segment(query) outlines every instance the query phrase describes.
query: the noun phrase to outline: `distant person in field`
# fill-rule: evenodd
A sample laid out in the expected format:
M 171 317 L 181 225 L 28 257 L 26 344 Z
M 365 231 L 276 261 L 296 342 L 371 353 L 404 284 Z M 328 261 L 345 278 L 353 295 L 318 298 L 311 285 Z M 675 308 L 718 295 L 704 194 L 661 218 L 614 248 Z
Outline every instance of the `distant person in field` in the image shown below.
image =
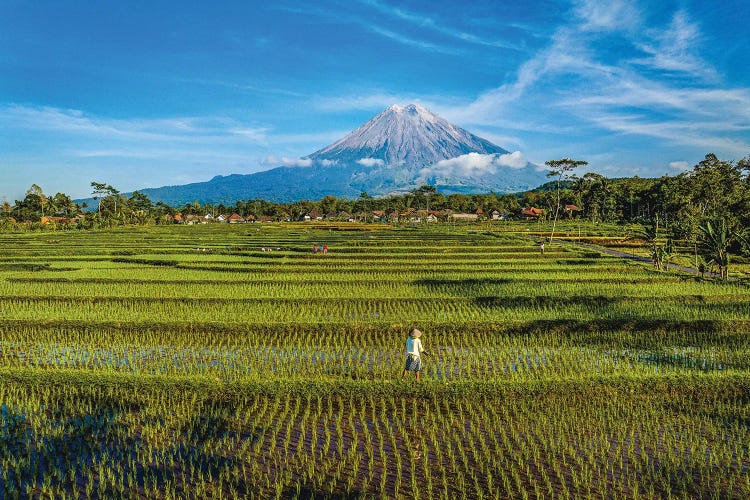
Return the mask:
M 402 378 L 406 377 L 408 372 L 411 371 L 415 372 L 416 380 L 419 381 L 422 368 L 421 355 L 424 351 L 420 338 L 422 334 L 417 328 L 411 330 L 406 342 L 406 352 L 407 356 L 406 363 Z
M 327 254 L 328 252 L 328 248 L 327 244 L 324 244 L 322 250 L 323 254 Z
M 540 249 L 540 252 L 543 256 L 545 249 L 545 245 L 544 241 L 541 241 L 539 245 Z

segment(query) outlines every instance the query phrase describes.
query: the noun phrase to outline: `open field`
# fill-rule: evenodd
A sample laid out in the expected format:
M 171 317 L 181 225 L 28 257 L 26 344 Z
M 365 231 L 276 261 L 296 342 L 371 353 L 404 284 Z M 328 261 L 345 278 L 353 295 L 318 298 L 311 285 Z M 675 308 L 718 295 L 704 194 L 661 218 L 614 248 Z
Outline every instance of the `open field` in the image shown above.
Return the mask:
M 439 498 L 718 497 L 750 498 L 750 293 L 746 284 L 705 281 L 567 244 L 552 244 L 540 255 L 531 230 L 517 225 L 394 228 L 372 225 L 218 225 L 123 229 L 108 231 L 0 234 L 0 498 L 22 496 L 50 498 L 297 497 L 339 496 Z M 423 381 L 402 380 L 404 342 L 411 327 L 421 328 L 426 352 Z M 310 252 L 315 243 L 329 245 L 327 256 Z

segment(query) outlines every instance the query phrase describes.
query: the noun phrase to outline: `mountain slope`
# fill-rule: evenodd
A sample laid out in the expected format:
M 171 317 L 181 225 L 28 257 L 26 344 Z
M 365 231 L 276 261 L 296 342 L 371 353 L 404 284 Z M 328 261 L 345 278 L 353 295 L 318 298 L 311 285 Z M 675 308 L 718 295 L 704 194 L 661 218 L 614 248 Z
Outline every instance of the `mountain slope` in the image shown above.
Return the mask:
M 535 166 L 527 162 L 520 152 L 512 153 L 451 123 L 417 104 L 391 106 L 340 140 L 305 157 L 313 161 L 306 167 L 279 167 L 253 174 L 218 176 L 206 182 L 140 190 L 154 201 L 162 201 L 174 206 L 192 202 L 233 204 L 238 200 L 260 198 L 281 202 L 320 198 L 326 195 L 355 198 L 363 191 L 375 196 L 407 192 L 423 184 L 433 184 L 442 193 L 514 192 L 533 188 L 547 181 L 544 174 Z M 90 206 L 95 206 L 95 200 L 86 200 Z
M 325 160 L 342 163 L 359 161 L 366 158 L 382 160 L 385 165 L 394 165 L 421 166 L 433 164 L 443 160 L 457 157 L 472 152 L 487 154 L 506 154 L 508 151 L 468 132 L 418 105 L 412 104 L 406 106 L 393 105 L 340 140 L 306 157 L 318 162 Z

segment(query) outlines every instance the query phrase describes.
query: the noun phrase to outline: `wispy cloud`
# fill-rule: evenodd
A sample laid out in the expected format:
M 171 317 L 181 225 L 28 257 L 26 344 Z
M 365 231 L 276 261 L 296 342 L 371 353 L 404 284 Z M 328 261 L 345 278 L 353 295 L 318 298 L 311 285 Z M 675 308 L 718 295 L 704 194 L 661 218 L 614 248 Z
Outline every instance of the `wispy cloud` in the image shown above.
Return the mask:
M 599 31 L 608 32 L 628 30 L 635 28 L 642 23 L 641 14 L 637 7 L 635 2 L 627 0 L 611 0 L 604 2 L 597 0 L 574 0 L 573 5 L 573 12 L 579 19 L 577 29 L 581 31 Z
M 277 8 L 290 12 L 321 18 L 331 22 L 353 24 L 358 26 L 367 31 L 404 45 L 426 51 L 454 55 L 462 53 L 462 49 L 448 43 L 440 43 L 415 36 L 410 30 L 408 34 L 401 32 L 391 23 L 379 22 L 371 16 L 347 8 L 347 4 L 339 5 L 334 8 L 326 8 L 319 5 L 310 4 L 303 7 L 298 5 L 290 6 L 282 5 Z M 382 13 L 388 13 L 395 14 L 403 20 L 414 21 L 418 17 L 400 9 L 396 12 L 387 8 L 378 2 L 364 2 L 365 4 L 376 8 Z M 424 27 L 435 26 L 429 18 L 425 17 L 420 24 Z
M 722 151 L 735 157 L 747 155 L 750 150 L 750 143 L 745 139 L 736 139 L 726 134 L 725 127 L 719 127 L 711 123 L 672 121 L 657 121 L 641 115 L 620 115 L 605 112 L 598 116 L 589 115 L 589 119 L 603 128 L 617 133 L 638 135 L 667 140 L 672 144 L 702 148 L 706 151 Z M 744 128 L 750 131 L 750 126 Z
M 382 14 L 387 15 L 399 20 L 407 22 L 417 28 L 428 30 L 453 39 L 471 44 L 481 45 L 491 47 L 519 50 L 525 50 L 524 43 L 513 43 L 506 40 L 491 40 L 480 37 L 473 33 L 471 33 L 442 24 L 438 22 L 428 14 L 411 11 L 399 6 L 393 6 L 378 0 L 362 0 L 361 3 Z
M 84 138 L 100 140 L 106 139 L 121 141 L 182 141 L 193 142 L 199 139 L 215 141 L 216 138 L 230 138 L 236 136 L 260 144 L 267 140 L 268 127 L 250 127 L 224 117 L 187 117 L 148 119 L 123 119 L 98 117 L 79 110 L 48 107 L 33 107 L 13 104 L 0 107 L 0 125 L 35 131 L 51 131 L 73 135 Z
M 470 104 L 447 113 L 460 121 L 488 126 L 519 113 L 522 101 L 532 110 L 543 112 L 547 123 L 579 123 L 600 131 L 654 138 L 671 144 L 722 150 L 727 153 L 744 155 L 749 149 L 746 133 L 749 129 L 750 88 L 723 88 L 717 71 L 699 55 L 702 38 L 699 27 L 684 10 L 676 11 L 667 24 L 640 29 L 645 18 L 635 2 L 620 0 L 603 4 L 594 0 L 574 1 L 571 20 L 556 30 L 548 45 L 520 66 L 513 79 L 480 95 Z M 603 38 L 629 48 L 628 55 L 619 58 L 598 47 Z M 511 129 L 522 130 L 506 120 Z M 637 52 L 646 56 L 633 57 Z
M 127 152 L 125 145 L 131 145 L 134 157 L 141 153 L 147 145 L 163 144 L 168 151 L 175 144 L 189 145 L 196 149 L 202 145 L 209 147 L 219 155 L 222 146 L 251 147 L 269 148 L 279 146 L 290 147 L 296 145 L 312 149 L 322 146 L 348 132 L 344 130 L 317 131 L 301 133 L 276 133 L 271 126 L 247 124 L 226 116 L 203 116 L 149 119 L 125 119 L 101 117 L 78 110 L 47 107 L 37 107 L 11 104 L 0 107 L 0 127 L 39 133 L 54 132 L 60 137 L 98 145 L 93 151 L 117 151 L 118 157 Z
M 9 104 L 0 106 L 0 136 L 10 131 L 23 139 L 23 151 L 0 147 L 0 163 L 6 168 L 21 169 L 31 179 L 43 178 L 55 185 L 55 189 L 67 191 L 75 196 L 86 195 L 89 179 L 105 179 L 114 185 L 140 188 L 150 186 L 205 180 L 217 174 L 248 173 L 283 164 L 301 166 L 308 165 L 312 162 L 292 155 L 312 151 L 341 135 L 341 131 L 319 131 L 297 134 L 292 133 L 274 134 L 271 126 L 246 123 L 226 116 L 200 116 L 165 118 L 136 118 L 124 119 L 99 116 L 79 110 Z M 274 150 L 289 152 L 278 156 L 278 163 L 269 161 L 269 153 Z
M 382 36 L 400 43 L 421 49 L 447 54 L 451 54 L 456 55 L 461 53 L 461 50 L 453 47 L 441 45 L 404 35 L 387 28 L 373 24 L 371 24 L 366 27 L 371 31 Z
M 633 63 L 640 64 L 659 70 L 676 73 L 689 73 L 691 78 L 706 81 L 715 81 L 718 77 L 717 71 L 698 55 L 698 46 L 702 39 L 698 25 L 690 21 L 688 14 L 684 11 L 678 11 L 674 15 L 670 24 L 664 29 L 654 29 L 647 31 L 645 41 L 635 43 L 644 52 L 650 57 L 633 59 Z

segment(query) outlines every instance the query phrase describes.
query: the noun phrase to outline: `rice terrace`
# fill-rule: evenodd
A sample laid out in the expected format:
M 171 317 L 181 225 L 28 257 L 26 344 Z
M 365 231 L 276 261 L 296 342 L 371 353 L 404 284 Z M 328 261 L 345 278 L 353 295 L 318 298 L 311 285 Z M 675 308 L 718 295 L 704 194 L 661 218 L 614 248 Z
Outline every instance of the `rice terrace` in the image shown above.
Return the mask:
M 269 224 L 130 227 L 88 231 L 3 233 L 0 266 L 0 497 L 97 498 L 331 498 L 472 498 L 691 497 L 746 498 L 750 495 L 750 293 L 741 279 L 727 282 L 666 270 L 576 245 L 571 227 L 541 255 L 532 229 L 522 223 L 397 226 L 358 223 Z M 425 352 L 422 379 L 402 378 L 404 339 L 413 326 L 422 330 Z M 329 253 L 312 253 L 311 246 L 326 243 Z M 600 244 L 610 234 L 598 226 Z

